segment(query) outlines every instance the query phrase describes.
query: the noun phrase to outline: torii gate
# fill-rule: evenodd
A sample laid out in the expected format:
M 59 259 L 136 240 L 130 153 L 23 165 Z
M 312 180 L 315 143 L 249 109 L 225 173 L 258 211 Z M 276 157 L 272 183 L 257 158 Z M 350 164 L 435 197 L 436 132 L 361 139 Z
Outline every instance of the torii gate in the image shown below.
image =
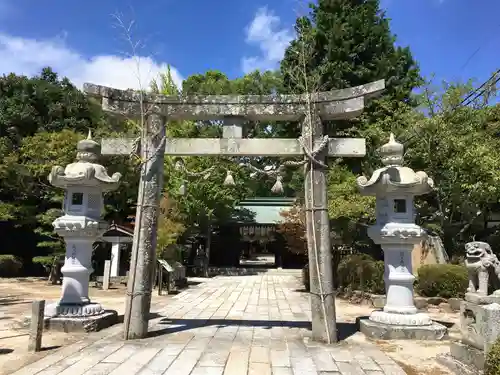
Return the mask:
M 326 157 L 363 157 L 366 152 L 365 140 L 361 138 L 349 138 L 329 139 L 323 133 L 323 121 L 354 118 L 363 112 L 365 99 L 380 94 L 385 87 L 384 79 L 360 86 L 333 91 L 298 95 L 218 95 L 178 97 L 142 93 L 130 90 L 120 90 L 86 83 L 83 88 L 89 95 L 100 100 L 104 110 L 130 117 L 138 117 L 142 114 L 146 115 L 144 138 L 140 150 L 141 156 L 144 161 L 140 184 L 130 272 L 132 279 L 128 286 L 124 334 L 126 339 L 142 338 L 147 335 L 155 259 L 156 235 L 159 202 L 162 185 L 164 155 L 185 156 L 221 155 L 226 156 L 266 156 L 289 157 L 304 156 L 307 161 L 305 165 L 305 196 L 312 320 L 312 336 L 314 340 L 329 343 L 336 342 L 337 338 L 329 223 L 327 208 Z M 210 139 L 182 138 L 165 139 L 165 123 L 174 120 L 223 120 L 223 137 Z M 244 120 L 265 121 L 300 121 L 302 126 L 302 136 L 298 139 L 272 139 L 244 138 L 242 128 Z M 103 139 L 102 144 L 102 155 L 129 155 L 134 152 L 135 142 L 131 139 Z

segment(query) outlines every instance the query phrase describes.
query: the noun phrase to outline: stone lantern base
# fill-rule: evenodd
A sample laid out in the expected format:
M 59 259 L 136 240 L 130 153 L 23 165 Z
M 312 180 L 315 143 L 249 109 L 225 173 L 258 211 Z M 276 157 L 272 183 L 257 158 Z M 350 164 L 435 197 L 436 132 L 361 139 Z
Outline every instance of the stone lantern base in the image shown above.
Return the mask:
M 430 320 L 427 314 L 411 314 L 406 316 L 400 324 L 391 324 L 378 321 L 377 316 L 385 313 L 379 311 L 374 311 L 374 319 L 358 318 L 357 322 L 361 332 L 371 339 L 378 340 L 402 340 L 406 339 L 417 340 L 441 340 L 447 338 L 447 329 L 445 326 Z M 393 315 L 399 315 L 400 320 L 403 314 L 390 314 Z M 427 324 L 415 324 L 425 322 Z
M 101 314 L 92 316 L 66 316 L 44 317 L 44 325 L 46 329 L 65 332 L 93 332 L 102 330 L 118 323 L 118 315 L 116 311 L 110 310 L 104 310 Z
M 46 318 L 61 317 L 79 317 L 81 318 L 86 317 L 97 316 L 105 312 L 100 304 L 96 303 L 69 304 L 64 304 L 60 303 L 54 303 L 46 306 L 44 314 Z
M 115 324 L 118 322 L 118 316 L 116 311 L 110 310 L 104 310 L 100 304 L 91 302 L 80 304 L 62 304 L 59 302 L 46 306 L 44 315 L 45 327 L 52 330 L 68 332 L 88 332 L 97 331 Z
M 116 311 L 112 310 L 104 310 L 100 304 L 96 303 L 91 303 L 79 305 L 63 305 L 58 303 L 54 303 L 46 306 L 44 317 L 44 328 L 49 330 L 67 332 L 93 332 L 102 330 L 118 323 L 118 315 Z M 31 316 L 26 316 L 23 322 L 23 326 L 28 327 L 30 324 Z

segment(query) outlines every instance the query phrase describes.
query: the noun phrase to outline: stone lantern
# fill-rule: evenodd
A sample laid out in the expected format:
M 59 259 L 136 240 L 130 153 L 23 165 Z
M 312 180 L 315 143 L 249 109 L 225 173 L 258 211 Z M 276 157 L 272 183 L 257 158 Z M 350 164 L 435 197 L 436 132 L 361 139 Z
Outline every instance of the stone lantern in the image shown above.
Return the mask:
M 360 330 L 371 337 L 385 339 L 402 339 L 406 338 L 427 339 L 441 339 L 446 333 L 446 328 L 432 321 L 426 313 L 418 312 L 414 302 L 413 285 L 415 278 L 412 272 L 412 252 L 414 245 L 420 243 L 426 236 L 424 229 L 415 224 L 415 218 L 414 197 L 428 193 L 433 189 L 433 181 L 424 171 L 415 172 L 410 168 L 402 166 L 404 150 L 403 145 L 395 141 L 392 133 L 389 142 L 381 147 L 379 151 L 384 167 L 376 170 L 369 180 L 362 176 L 357 178 L 357 185 L 362 195 L 376 196 L 376 223 L 368 229 L 368 235 L 377 244 L 381 245 L 384 253 L 386 298 L 385 305 L 382 311 L 373 311 L 369 319 L 360 321 Z
M 109 224 L 101 219 L 104 206 L 102 192 L 115 190 L 118 186 L 121 176 L 118 172 L 109 177 L 105 167 L 97 163 L 98 159 L 101 154 L 101 146 L 91 138 L 91 132 L 86 139 L 78 142 L 77 149 L 76 162 L 70 164 L 65 167 L 55 166 L 48 177 L 49 182 L 54 186 L 65 189 L 65 194 L 63 204 L 64 215 L 56 219 L 53 224 L 56 233 L 64 238 L 66 247 L 65 262 L 61 270 L 63 276 L 61 301 L 46 307 L 45 316 L 54 322 L 68 320 L 88 326 L 86 321 L 91 320 L 98 321 L 102 319 L 112 320 L 109 315 L 116 317 L 116 313 L 104 310 L 100 304 L 91 302 L 88 295 L 89 283 L 89 276 L 93 271 L 91 263 L 93 244 L 105 231 Z M 67 330 L 68 323 L 64 323 Z

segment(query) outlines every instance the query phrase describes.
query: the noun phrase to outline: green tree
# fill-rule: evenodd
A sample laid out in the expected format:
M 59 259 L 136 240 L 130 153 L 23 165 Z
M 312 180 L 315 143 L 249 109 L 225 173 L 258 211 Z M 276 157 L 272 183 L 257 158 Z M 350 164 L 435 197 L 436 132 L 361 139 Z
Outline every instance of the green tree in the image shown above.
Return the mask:
M 93 129 L 103 125 L 104 118 L 102 112 L 97 104 L 91 101 L 66 78 L 60 79 L 57 74 L 49 68 L 44 68 L 40 75 L 32 77 L 20 76 L 13 74 L 0 77 L 0 137 L 7 137 L 12 141 L 13 145 L 17 145 L 23 137 L 33 135 L 37 132 L 42 131 L 55 132 L 66 128 L 70 128 L 78 132 L 86 133 L 89 128 Z
M 199 226 L 201 230 L 206 230 L 209 221 L 224 221 L 232 214 L 235 204 L 249 193 L 247 183 L 248 179 L 239 169 L 237 164 L 233 164 L 231 159 L 201 156 L 203 157 L 184 157 L 183 162 L 186 170 L 177 170 L 175 166 L 177 159 L 173 157 L 165 157 L 165 177 L 164 188 L 165 192 L 170 198 L 176 200 L 185 227 Z M 170 121 L 167 125 L 167 137 L 216 137 L 220 135 L 220 125 L 216 122 Z M 188 95 L 224 92 L 224 82 L 229 82 L 222 73 L 214 72 L 208 72 L 206 76 L 199 75 L 188 78 L 183 84 L 183 94 Z M 169 69 L 156 81 L 152 82 L 152 91 L 164 95 L 180 95 L 180 91 L 173 82 Z M 233 171 L 235 179 L 235 186 L 223 186 L 223 182 L 226 176 L 225 168 Z M 186 187 L 185 194 L 180 195 L 179 190 L 182 184 Z M 209 170 L 213 165 L 218 167 L 208 173 L 201 173 Z M 189 174 L 198 174 L 189 178 Z
M 415 105 L 411 91 L 422 83 L 418 67 L 409 49 L 395 46 L 395 37 L 391 33 L 388 20 L 380 9 L 378 0 L 320 0 L 310 6 L 310 12 L 296 20 L 295 30 L 297 37 L 286 50 L 280 68 L 283 79 L 283 93 L 309 93 L 346 88 L 365 84 L 384 78 L 386 82 L 386 89 L 382 96 L 368 102 L 363 114 L 356 119 L 344 121 L 333 121 L 326 124 L 327 131 L 330 135 L 366 138 L 367 156 L 362 159 L 339 160 L 329 168 L 329 209 L 334 235 L 350 244 L 350 239 L 360 238 L 358 222 L 369 222 L 373 211 L 373 201 L 359 197 L 354 190 L 355 176 L 363 173 L 370 174 L 377 162 L 375 150 L 380 143 L 382 135 L 386 136 L 394 127 L 394 117 L 401 107 L 407 108 Z M 284 136 L 293 137 L 299 136 L 301 130 L 299 124 L 292 123 L 281 126 L 278 133 Z M 294 183 L 298 190 L 302 184 L 302 175 L 294 174 Z
M 295 26 L 297 37 L 286 50 L 280 67 L 285 92 L 294 93 L 325 91 L 353 87 L 382 79 L 386 80 L 386 89 L 381 97 L 369 101 L 361 117 L 347 121 L 334 121 L 327 124 L 330 133 L 336 136 L 366 137 L 368 154 L 366 158 L 345 161 L 356 175 L 364 169 L 371 168 L 374 161 L 372 152 L 379 139 L 372 139 L 371 125 L 379 118 L 388 118 L 383 130 L 388 133 L 392 128 L 391 116 L 403 105 L 416 106 L 411 91 L 423 83 L 418 67 L 408 47 L 395 47 L 395 38 L 390 29 L 388 20 L 380 9 L 378 0 L 320 0 L 315 4 L 311 4 L 309 14 L 298 18 Z M 300 129 L 297 124 L 289 124 L 281 129 L 282 134 L 294 137 L 299 135 Z
M 164 195 L 160 202 L 160 211 L 158 221 L 157 246 L 156 252 L 159 259 L 169 259 L 178 261 L 182 260 L 177 258 L 177 254 L 173 254 L 169 251 L 169 247 L 177 242 L 178 237 L 181 236 L 185 229 L 181 215 L 177 203 L 166 195 Z
M 367 226 L 374 223 L 375 215 L 375 198 L 371 197 L 361 196 L 357 189 L 356 181 L 356 177 L 348 167 L 339 163 L 332 163 L 328 172 L 328 210 L 330 219 L 332 247 L 338 250 L 365 251 L 370 251 L 373 246 L 373 242 L 367 237 L 366 230 Z
M 390 31 L 389 22 L 380 8 L 378 0 L 320 0 L 315 4 L 310 5 L 311 11 L 307 16 L 299 17 L 296 22 L 297 39 L 293 41 L 287 49 L 281 65 L 285 89 L 295 92 L 306 92 L 306 82 L 309 90 L 320 90 L 324 91 L 361 85 L 380 79 L 386 79 L 386 89 L 384 97 L 396 101 L 410 102 L 412 90 L 422 83 L 418 68 L 409 49 L 395 46 L 395 38 Z
M 61 212 L 61 207 L 63 191 L 48 184 L 47 177 L 51 168 L 56 165 L 64 166 L 73 161 L 76 155 L 76 143 L 87 134 L 90 128 L 97 137 L 124 129 L 124 124 L 118 121 L 109 121 L 97 103 L 91 101 L 65 78 L 60 79 L 50 68 L 44 68 L 40 75 L 32 77 L 19 76 L 12 74 L 0 77 L 0 234 L 4 240 L 1 253 L 14 253 L 28 261 L 34 256 L 46 254 L 62 250 L 62 242 L 53 232 L 51 223 Z M 130 164 L 120 165 L 103 160 L 103 164 L 109 167 L 112 171 L 131 169 Z M 122 206 L 117 212 L 126 212 L 124 200 L 116 199 Z
M 434 180 L 436 187 L 435 193 L 421 197 L 418 202 L 420 222 L 441 236 L 448 252 L 453 254 L 461 250 L 464 243 L 474 239 L 484 239 L 498 228 L 488 229 L 487 224 L 491 212 L 498 211 L 498 203 L 500 199 L 500 172 L 498 168 L 500 161 L 500 141 L 498 134 L 500 127 L 500 107 L 477 103 L 473 106 L 461 106 L 462 99 L 470 90 L 470 85 L 446 85 L 443 90 L 438 91 L 427 88 L 421 98 L 424 108 L 419 112 L 409 110 L 401 114 L 400 139 L 405 142 L 407 164 L 416 170 L 422 170 L 428 173 Z
M 271 71 L 261 72 L 257 70 L 244 76 L 231 80 L 224 74 L 218 71 L 208 71 L 207 73 L 190 76 L 183 83 L 183 95 L 273 95 L 283 91 L 282 77 L 279 71 Z M 285 123 L 249 121 L 245 126 L 247 138 L 268 138 L 275 137 L 279 132 L 281 127 L 286 126 Z M 271 188 L 275 181 L 259 173 L 253 178 L 246 181 L 253 195 L 263 197 L 271 195 Z M 232 158 L 237 165 L 240 161 L 249 162 L 261 169 L 268 165 L 277 166 L 280 162 L 279 158 L 260 157 L 256 158 Z M 221 122 L 205 121 L 199 127 L 200 131 L 208 136 L 222 136 Z M 285 183 L 285 196 L 296 196 L 297 185 L 294 181 L 296 176 L 293 170 L 289 169 L 284 177 Z M 299 178 L 299 192 L 303 189 Z M 248 169 L 247 174 L 252 173 Z

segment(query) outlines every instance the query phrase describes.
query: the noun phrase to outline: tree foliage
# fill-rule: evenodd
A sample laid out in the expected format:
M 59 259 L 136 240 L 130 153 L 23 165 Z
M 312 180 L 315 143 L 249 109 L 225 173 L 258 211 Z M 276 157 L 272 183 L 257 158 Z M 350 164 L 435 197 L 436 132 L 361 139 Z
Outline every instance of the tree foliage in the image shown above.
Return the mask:
M 163 259 L 167 259 L 173 257 L 169 252 L 169 246 L 175 244 L 179 236 L 181 236 L 185 229 L 183 222 L 183 219 L 179 210 L 178 204 L 172 199 L 164 194 L 160 202 L 160 209 L 158 222 L 157 245 L 156 253 L 158 258 Z
M 377 0 L 356 1 L 352 0 L 320 0 L 315 4 L 310 5 L 310 13 L 297 19 L 295 27 L 297 37 L 286 50 L 281 66 L 285 89 L 300 92 L 315 90 L 325 91 L 361 85 L 380 79 L 386 79 L 387 88 L 384 96 L 395 101 L 410 101 L 412 89 L 421 83 L 418 67 L 409 49 L 395 46 L 395 38 L 390 30 L 389 23 Z M 305 70 L 302 75 L 308 77 L 307 81 L 298 76 L 297 70 Z
M 63 191 L 50 186 L 47 180 L 50 169 L 56 165 L 64 166 L 73 161 L 76 154 L 76 144 L 92 128 L 97 135 L 109 134 L 114 130 L 122 130 L 119 123 L 108 121 L 100 107 L 89 99 L 65 78 L 60 79 L 50 68 L 44 68 L 40 75 L 32 77 L 19 76 L 12 74 L 0 78 L 0 234 L 4 239 L 2 252 L 15 254 L 29 261 L 33 255 L 44 255 L 62 250 L 62 242 L 53 232 L 51 223 L 61 212 Z M 127 166 L 102 163 L 114 170 L 118 169 L 122 172 Z
M 406 147 L 406 163 L 416 170 L 425 170 L 434 180 L 436 188 L 435 193 L 421 197 L 418 202 L 419 221 L 442 237 L 447 250 L 452 253 L 461 250 L 463 243 L 475 239 L 486 238 L 496 231 L 496 228 L 490 229 L 487 224 L 490 219 L 490 213 L 498 211 L 500 195 L 499 181 L 500 145 L 499 131 L 500 107 L 487 105 L 461 106 L 462 99 L 470 90 L 470 85 L 453 85 L 445 84 L 443 90 L 434 90 L 430 87 L 426 88 L 420 98 L 422 104 L 421 111 L 413 111 L 409 108 L 400 112 L 399 137 Z
M 244 76 L 231 80 L 224 74 L 218 71 L 209 71 L 204 74 L 190 76 L 183 83 L 183 95 L 190 95 L 200 94 L 205 95 L 271 95 L 282 91 L 282 80 L 279 72 L 265 72 L 255 71 Z M 250 178 L 251 171 L 246 168 L 238 172 L 244 180 L 250 195 L 262 197 L 271 195 L 271 188 L 275 181 L 261 174 L 257 174 Z M 275 136 L 281 124 L 269 122 L 248 121 L 245 125 L 246 136 L 250 138 L 269 138 Z M 277 165 L 277 158 L 260 157 L 256 158 L 228 158 L 220 159 L 237 165 L 241 162 L 249 162 L 261 169 L 268 165 Z M 201 136 L 215 136 L 220 137 L 222 133 L 222 122 L 207 121 L 197 123 Z M 294 195 L 293 184 L 286 184 L 285 189 L 285 195 Z
M 302 204 L 298 203 L 288 210 L 279 213 L 283 217 L 283 221 L 277 225 L 276 231 L 281 234 L 285 241 L 288 251 L 289 251 L 295 254 L 307 254 L 306 222 L 305 212 Z
M 381 79 L 386 80 L 386 90 L 382 96 L 369 102 L 362 116 L 353 120 L 333 121 L 325 124 L 329 135 L 362 137 L 366 138 L 368 155 L 363 159 L 351 159 L 331 161 L 328 176 L 329 215 L 332 220 L 332 240 L 334 247 L 347 248 L 365 246 L 371 242 L 366 237 L 366 225 L 373 221 L 374 199 L 360 196 L 356 190 L 355 177 L 363 172 L 370 174 L 377 161 L 373 151 L 379 144 L 379 138 L 393 128 L 391 119 L 402 105 L 406 108 L 415 104 L 412 98 L 412 90 L 422 82 L 417 65 L 409 49 L 395 46 L 395 38 L 390 30 L 389 23 L 377 0 L 354 1 L 350 0 L 319 0 L 316 4 L 311 4 L 309 13 L 297 19 L 295 26 L 297 37 L 286 50 L 280 68 L 283 83 L 282 90 L 286 93 L 308 93 L 346 88 L 365 84 Z M 279 128 L 278 133 L 283 136 L 296 137 L 301 133 L 298 124 L 290 123 Z M 295 173 L 292 179 L 298 191 L 303 181 L 302 174 Z M 376 122 L 385 117 L 385 122 Z
M 188 172 L 175 169 L 177 158 L 171 157 L 165 157 L 164 185 L 165 193 L 172 199 L 176 200 L 184 221 L 184 225 L 188 227 L 195 226 L 206 228 L 209 221 L 220 221 L 227 220 L 231 215 L 236 203 L 246 197 L 249 193 L 246 182 L 248 179 L 237 166 L 232 164 L 230 160 L 220 157 L 183 157 L 183 163 Z M 167 137 L 193 137 L 198 138 L 219 136 L 220 130 L 219 124 L 210 122 L 176 121 L 170 121 L 167 125 Z M 215 72 L 209 72 L 204 76 L 193 76 L 184 82 L 185 95 L 192 94 L 223 93 L 224 87 L 228 81 L 222 74 Z M 152 83 L 153 92 L 169 95 L 179 95 L 180 92 L 174 83 L 170 71 L 165 72 L 158 81 Z M 232 170 L 236 181 L 235 186 L 223 186 L 223 182 L 226 176 L 225 168 Z M 184 194 L 179 194 L 181 185 L 185 186 L 186 190 Z M 188 173 L 201 174 L 195 177 L 190 177 Z M 213 166 L 217 166 L 214 170 L 208 171 Z
M 417 64 L 413 58 L 409 48 L 395 46 L 395 36 L 391 33 L 388 19 L 380 8 L 378 0 L 355 1 L 351 0 L 320 0 L 310 6 L 309 13 L 297 18 L 295 26 L 296 38 L 285 51 L 285 55 L 280 65 L 280 70 L 283 81 L 282 91 L 286 93 L 297 93 L 325 91 L 358 86 L 382 79 L 386 80 L 386 89 L 381 97 L 368 100 L 363 115 L 351 120 L 340 120 L 328 122 L 325 128 L 330 135 L 341 137 L 345 136 L 366 138 L 367 156 L 362 159 L 349 159 L 339 161 L 348 168 L 340 172 L 345 183 L 353 182 L 355 177 L 363 172 L 369 173 L 377 162 L 374 151 L 379 144 L 379 136 L 392 130 L 395 122 L 392 118 L 401 106 L 414 106 L 412 91 L 422 83 Z M 340 194 L 341 198 L 331 195 L 335 201 L 331 207 L 341 207 L 350 213 L 372 210 L 368 200 L 359 200 L 348 194 Z M 298 123 L 288 123 L 280 127 L 278 132 L 281 136 L 296 137 L 301 133 Z M 295 173 L 292 178 L 295 189 L 299 191 L 302 184 L 302 175 Z M 333 219 L 337 219 L 344 210 L 331 209 L 330 213 Z M 334 166 L 331 173 L 336 174 L 338 166 Z M 346 202 L 339 202 L 347 196 Z M 328 189 L 336 189 L 330 184 Z M 386 121 L 378 122 L 383 117 Z
M 369 176 L 381 166 L 376 149 L 386 142 L 391 130 L 406 147 L 405 163 L 413 169 L 426 171 L 435 181 L 436 191 L 417 199 L 417 221 L 441 236 L 449 253 L 460 251 L 463 243 L 473 239 L 500 240 L 500 230 L 487 224 L 492 214 L 499 211 L 500 187 L 500 106 L 488 106 L 487 97 L 466 107 L 460 105 L 471 85 L 446 85 L 442 91 L 424 87 L 421 96 L 413 93 L 422 83 L 418 67 L 408 47 L 398 47 L 378 0 L 318 0 L 307 15 L 296 19 L 297 38 L 288 46 L 278 72 L 254 72 L 232 80 L 218 70 L 192 75 L 183 82 L 182 90 L 175 86 L 169 69 L 149 86 L 152 91 L 166 95 L 269 95 L 324 91 L 361 85 L 380 79 L 386 79 L 386 89 L 382 96 L 368 102 L 363 115 L 353 120 L 326 123 L 329 135 L 362 137 L 367 139 L 367 156 L 361 159 L 340 159 L 330 162 L 328 173 L 328 210 L 331 221 L 333 249 L 358 249 L 372 245 L 366 235 L 366 227 L 374 222 L 374 198 L 361 196 L 356 190 L 355 177 L 361 174 Z M 53 233 L 51 223 L 60 212 L 63 192 L 49 185 L 46 178 L 53 165 L 64 166 L 73 161 L 77 143 L 91 128 L 95 138 L 137 135 L 138 124 L 106 116 L 100 107 L 65 79 L 46 67 L 39 75 L 28 77 L 12 74 L 0 77 L 0 234 L 4 240 L 0 253 L 18 255 L 25 259 L 61 251 L 63 242 Z M 279 163 L 278 158 L 183 157 L 185 167 L 197 177 L 175 168 L 176 158 L 166 157 L 158 239 L 159 252 L 167 248 L 184 232 L 194 227 L 207 228 L 210 221 L 223 222 L 232 217 L 234 205 L 248 196 L 267 196 L 274 181 L 260 175 L 251 178 L 251 171 L 238 165 L 247 161 L 262 169 Z M 106 195 L 106 218 L 120 222 L 132 213 L 136 203 L 139 174 L 137 162 L 115 155 L 100 161 L 111 171 L 123 174 L 121 188 Z M 297 206 L 284 215 L 285 222 L 278 227 L 292 253 L 302 254 L 306 251 L 304 210 Z M 170 121 L 167 125 L 167 137 L 221 137 L 222 121 Z M 247 121 L 247 137 L 299 137 L 299 123 Z M 302 170 L 289 170 L 284 178 L 286 195 L 301 197 L 303 183 Z M 236 186 L 223 186 L 227 171 L 232 171 Z M 179 194 L 180 185 L 186 185 L 185 195 Z

